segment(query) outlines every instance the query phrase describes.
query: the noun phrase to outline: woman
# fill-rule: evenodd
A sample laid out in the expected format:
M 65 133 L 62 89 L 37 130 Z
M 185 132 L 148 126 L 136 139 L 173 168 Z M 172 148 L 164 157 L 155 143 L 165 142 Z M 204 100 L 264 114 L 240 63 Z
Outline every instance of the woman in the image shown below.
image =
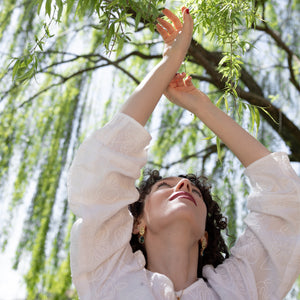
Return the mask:
M 300 185 L 299 180 L 289 163 L 285 153 L 271 153 L 230 118 L 211 103 L 207 96 L 194 87 L 190 77 L 184 80 L 185 74 L 176 74 L 187 52 L 192 36 L 193 22 L 188 9 L 183 7 L 183 23 L 166 8 L 163 12 L 173 24 L 159 18 L 157 28 L 166 43 L 162 60 L 145 78 L 112 121 L 92 135 L 79 149 L 70 170 L 69 183 L 69 196 L 71 209 L 79 218 L 73 226 L 71 240 L 71 265 L 73 280 L 81 299 L 182 299 L 282 299 L 296 279 L 300 269 L 300 200 Z M 215 240 L 209 233 L 207 226 L 208 211 L 207 188 L 190 178 L 174 177 L 162 179 L 155 173 L 147 184 L 149 188 L 142 187 L 140 201 L 130 206 L 135 218 L 128 212 L 128 206 L 138 200 L 139 194 L 135 187 L 135 180 L 139 178 L 141 169 L 146 162 L 146 148 L 151 138 L 143 127 L 164 92 L 169 100 L 193 113 L 222 139 L 244 165 L 253 188 L 248 204 L 250 212 L 245 221 L 247 228 L 231 251 L 231 256 L 225 260 L 221 253 L 228 254 L 225 245 L 219 247 L 220 252 L 209 256 L 218 258 L 203 264 L 204 259 Z M 130 243 L 132 233 L 139 241 L 146 257 L 139 251 L 133 252 Z M 224 228 L 219 217 L 218 230 Z

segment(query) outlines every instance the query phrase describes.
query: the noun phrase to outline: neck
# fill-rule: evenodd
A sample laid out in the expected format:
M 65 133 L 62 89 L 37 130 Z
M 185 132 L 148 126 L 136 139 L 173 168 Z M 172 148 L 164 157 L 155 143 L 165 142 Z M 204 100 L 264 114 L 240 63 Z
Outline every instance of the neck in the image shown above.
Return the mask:
M 190 234 L 188 232 L 185 227 L 178 227 L 159 232 L 158 235 L 147 230 L 147 235 L 146 248 L 148 264 L 147 268 L 151 271 L 160 273 L 165 275 L 173 281 L 175 292 L 186 288 L 197 280 L 198 252 L 198 240 Z

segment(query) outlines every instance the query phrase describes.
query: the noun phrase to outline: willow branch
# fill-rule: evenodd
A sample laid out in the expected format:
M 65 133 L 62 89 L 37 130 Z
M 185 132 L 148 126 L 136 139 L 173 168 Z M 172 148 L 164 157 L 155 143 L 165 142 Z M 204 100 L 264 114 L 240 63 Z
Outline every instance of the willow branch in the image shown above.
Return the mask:
M 265 110 L 259 110 L 262 116 L 281 137 L 290 148 L 291 152 L 290 159 L 296 161 L 300 161 L 300 129 L 278 108 L 272 104 L 269 100 L 265 98 L 262 89 L 248 72 L 244 69 L 242 69 L 241 76 L 241 81 L 248 87 L 248 92 L 239 86 L 238 86 L 236 90 L 240 98 L 245 100 L 251 104 L 256 106 L 265 108 Z M 188 52 L 199 65 L 203 66 L 212 79 L 214 85 L 220 90 L 224 90 L 225 86 L 226 78 L 224 79 L 221 74 L 217 71 L 217 67 L 218 63 L 222 57 L 217 53 L 210 52 L 205 49 L 199 44 L 197 44 L 193 39 Z
M 112 65 L 123 72 L 130 78 L 138 85 L 141 82 L 131 74 L 117 63 L 106 58 L 103 59 L 107 62 L 106 64 L 98 65 L 91 67 L 82 69 L 69 75 L 70 76 L 65 77 L 59 74 L 51 72 L 51 75 L 54 76 L 60 77 L 61 79 L 59 82 L 52 84 L 38 92 L 25 101 L 20 104 L 17 108 L 19 108 L 23 107 L 23 106 L 47 91 L 56 86 L 63 84 L 69 80 L 84 73 L 86 73 L 94 70 Z
M 296 78 L 296 77 L 293 66 L 293 58 L 298 59 L 296 60 L 300 61 L 300 56 L 291 50 L 288 46 L 282 39 L 278 33 L 273 30 L 264 22 L 264 26 L 255 26 L 254 28 L 257 30 L 262 31 L 266 33 L 274 40 L 278 47 L 279 47 L 284 50 L 287 54 L 288 64 L 289 65 L 290 79 L 291 82 L 300 93 L 300 85 Z
M 168 169 L 173 166 L 177 164 L 183 163 L 192 158 L 207 157 L 207 156 L 217 152 L 217 146 L 214 144 L 206 148 L 199 151 L 185 156 L 178 160 L 172 162 L 166 165 L 162 165 L 154 162 L 153 161 L 149 161 L 148 163 L 156 167 L 162 168 L 167 170 Z M 221 144 L 221 148 L 225 147 L 225 146 L 222 142 Z
M 300 56 L 292 51 L 285 43 L 281 38 L 280 35 L 273 30 L 264 22 L 264 26 L 255 25 L 254 29 L 265 32 L 266 33 L 270 36 L 272 37 L 272 38 L 280 48 L 284 50 L 285 52 L 291 56 L 296 56 L 299 60 L 300 58 Z
M 123 72 L 130 78 L 138 85 L 141 82 L 129 72 L 118 64 L 132 56 L 138 56 L 144 59 L 157 59 L 161 58 L 161 55 L 148 55 L 138 51 L 133 51 L 115 61 L 113 61 L 99 54 L 92 54 L 94 53 L 88 54 L 79 55 L 69 52 L 48 50 L 42 53 L 47 54 L 60 54 L 64 55 L 75 56 L 73 58 L 54 63 L 41 69 L 36 72 L 36 74 L 42 73 L 49 74 L 56 77 L 60 77 L 61 81 L 56 84 L 50 86 L 52 87 L 61 84 L 74 77 L 87 72 L 111 65 L 112 65 Z M 92 60 L 92 62 L 96 63 L 102 60 L 107 62 L 106 64 L 98 65 L 80 70 L 66 77 L 62 75 L 52 72 L 47 71 L 48 69 L 59 65 L 76 61 L 81 58 L 85 58 L 90 60 L 92 58 L 99 58 L 96 60 Z M 20 85 L 15 83 L 11 88 L 3 92 L 0 102 L 12 91 Z M 22 103 L 19 107 L 21 107 L 28 102 L 32 101 L 35 98 L 41 94 L 40 92 L 39 92 Z M 42 91 L 42 93 L 46 91 L 49 89 L 45 88 L 45 91 Z

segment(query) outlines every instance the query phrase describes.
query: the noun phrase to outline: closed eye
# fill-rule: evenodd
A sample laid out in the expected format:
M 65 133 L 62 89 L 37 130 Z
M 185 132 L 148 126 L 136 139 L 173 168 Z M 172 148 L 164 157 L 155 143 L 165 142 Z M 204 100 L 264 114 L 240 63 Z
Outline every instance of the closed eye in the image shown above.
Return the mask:
M 171 185 L 165 182 L 160 182 L 162 183 L 158 184 L 157 189 L 163 186 L 170 187 L 171 187 Z
M 192 192 L 197 194 L 201 199 L 202 197 L 202 195 L 198 190 L 194 189 L 193 188 Z

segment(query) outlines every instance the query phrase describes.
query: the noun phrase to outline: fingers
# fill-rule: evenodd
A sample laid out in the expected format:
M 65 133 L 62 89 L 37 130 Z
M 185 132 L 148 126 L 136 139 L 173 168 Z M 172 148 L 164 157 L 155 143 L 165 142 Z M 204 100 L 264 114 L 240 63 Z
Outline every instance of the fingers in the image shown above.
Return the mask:
M 179 18 L 168 9 L 166 8 L 161 12 L 164 12 L 162 13 L 172 21 L 174 25 L 176 30 L 178 30 L 182 28 L 182 24 Z
M 191 75 L 190 77 L 189 75 L 185 80 L 185 84 L 184 82 L 185 86 L 193 86 L 192 79 Z
M 184 28 L 188 28 L 188 30 L 192 32 L 193 30 L 193 19 L 190 14 L 189 11 L 189 9 L 185 7 L 182 7 L 183 19 L 184 23 L 183 21 L 183 26 Z
M 184 6 L 181 8 L 182 14 L 184 14 L 184 11 L 188 8 Z
M 177 79 L 177 83 L 176 81 L 178 87 L 182 87 L 184 86 L 184 82 L 183 78 L 184 79 L 186 75 L 186 73 L 182 72 L 184 73 L 178 74 L 176 75 Z
M 159 24 L 156 24 L 157 31 L 159 32 L 162 37 L 165 42 L 169 36 L 168 32 Z
M 184 73 L 177 73 L 173 78 L 169 84 L 170 89 L 171 88 L 174 88 L 179 90 L 182 91 L 186 90 L 187 87 L 189 91 L 192 88 L 194 88 L 194 86 L 192 82 L 192 77 L 190 76 L 186 77 L 186 73 L 182 72 Z
M 163 19 L 159 18 L 157 18 L 158 22 L 167 30 L 169 34 L 172 34 L 175 30 L 174 28 L 170 23 Z
M 167 21 L 161 18 L 158 18 L 157 20 L 159 24 L 156 25 L 158 31 L 162 36 L 165 41 L 165 42 L 171 40 L 174 38 L 178 31 L 181 30 L 185 31 L 187 33 L 187 37 L 192 35 L 193 27 L 193 20 L 191 16 L 187 7 L 184 6 L 180 9 L 182 10 L 183 18 L 183 25 L 181 22 L 179 18 L 168 9 L 166 8 L 162 11 L 165 15 L 167 17 L 172 21 L 173 25 L 171 24 Z
M 173 22 L 174 26 L 167 21 L 161 18 L 157 18 L 158 23 L 156 26 L 157 30 L 161 35 L 165 42 L 169 42 L 173 40 L 177 34 L 177 31 L 182 28 L 182 26 L 181 22 L 178 17 L 173 14 L 170 10 L 164 8 L 163 13 Z
M 178 87 L 184 87 L 185 85 L 186 80 L 183 79 L 186 77 L 186 73 L 182 72 L 184 73 L 176 73 L 176 74 L 171 81 L 169 85 L 171 87 L 177 88 Z M 190 77 L 189 75 L 188 79 Z

